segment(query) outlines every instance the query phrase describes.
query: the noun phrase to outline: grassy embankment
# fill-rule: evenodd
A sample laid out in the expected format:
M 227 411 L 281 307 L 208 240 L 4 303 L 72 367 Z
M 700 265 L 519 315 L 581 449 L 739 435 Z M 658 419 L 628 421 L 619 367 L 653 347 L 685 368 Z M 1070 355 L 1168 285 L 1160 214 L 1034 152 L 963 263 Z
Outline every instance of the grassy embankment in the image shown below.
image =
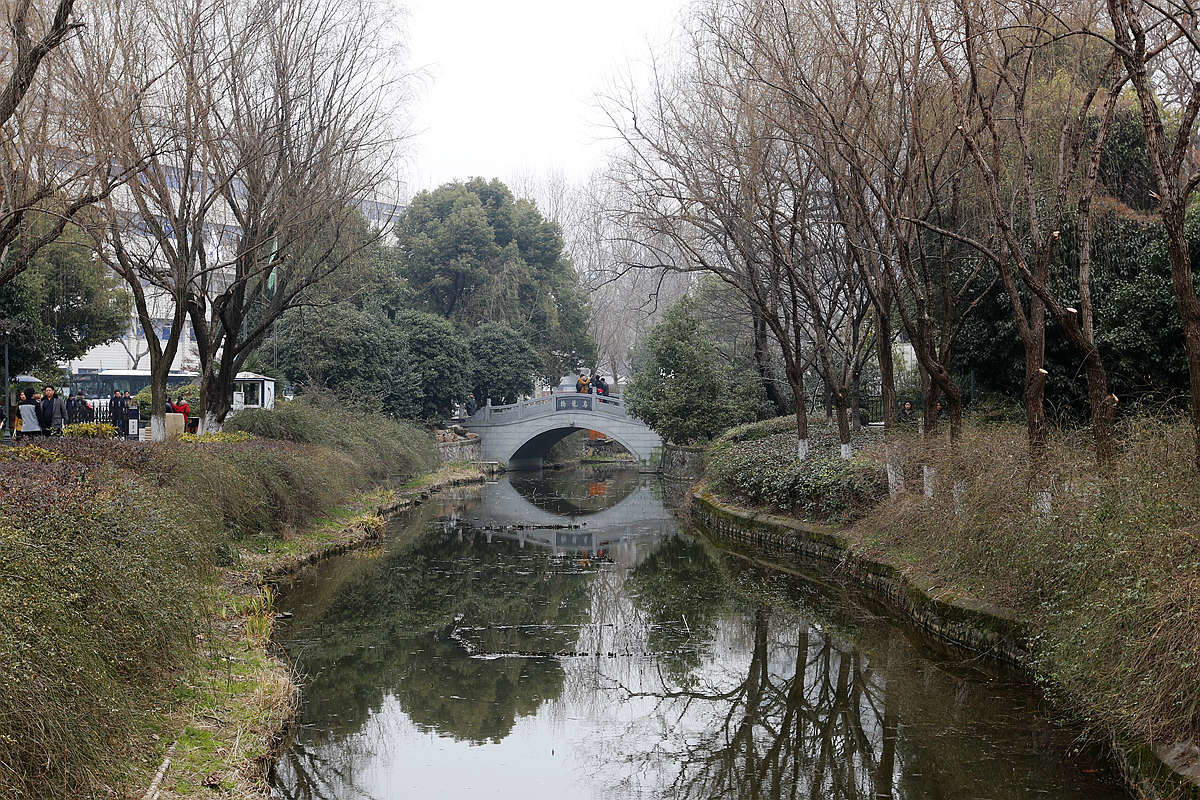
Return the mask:
M 226 435 L 217 441 L 160 445 L 69 439 L 50 440 L 42 446 L 0 450 L 0 665 L 0 795 L 10 800 L 142 796 L 168 754 L 172 762 L 157 785 L 162 797 L 208 795 L 213 788 L 233 797 L 259 796 L 261 786 L 254 781 L 275 735 L 294 709 L 295 691 L 288 668 L 267 652 L 273 619 L 271 592 L 261 586 L 264 575 L 380 532 L 380 509 L 401 502 L 407 490 L 373 490 L 385 481 L 397 484 L 428 472 L 434 464 L 430 435 L 414 427 L 377 418 L 345 419 L 319 407 L 294 402 L 269 413 L 244 412 L 228 428 L 254 432 L 254 439 Z
M 831 430 L 820 426 L 812 461 L 795 464 L 795 436 L 789 418 L 737 428 L 714 442 L 709 454 L 708 485 L 727 502 L 841 525 L 858 552 L 874 560 L 891 562 L 926 585 L 938 585 L 941 598 L 972 598 L 1009 609 L 1028 622 L 1037 675 L 1093 732 L 1125 742 L 1200 743 L 1200 482 L 1192 466 L 1193 444 L 1186 420 L 1140 418 L 1122 425 L 1120 456 L 1114 464 L 1098 469 L 1085 431 L 1053 435 L 1045 467 L 1035 482 L 1031 476 L 1023 427 L 972 421 L 957 449 L 909 435 L 900 439 L 908 491 L 889 498 L 879 437 L 858 443 L 865 448 L 850 462 L 840 462 Z M 922 466 L 936 468 L 934 497 L 922 496 Z M 1053 487 L 1050 513 L 1036 508 L 1034 488 Z

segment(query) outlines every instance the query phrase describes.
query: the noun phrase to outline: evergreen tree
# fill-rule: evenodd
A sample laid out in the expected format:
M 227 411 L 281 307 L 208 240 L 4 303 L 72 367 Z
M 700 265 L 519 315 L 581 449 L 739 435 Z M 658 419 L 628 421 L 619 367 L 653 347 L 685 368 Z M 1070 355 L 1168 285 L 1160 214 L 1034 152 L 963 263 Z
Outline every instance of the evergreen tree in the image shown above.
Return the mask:
M 486 323 L 498 322 L 522 335 L 538 355 L 538 376 L 555 384 L 563 373 L 595 361 L 595 347 L 587 328 L 587 301 L 565 252 L 559 226 L 546 220 L 531 201 L 515 199 L 503 182 L 474 179 L 466 183 L 450 183 L 415 197 L 397 224 L 396 269 L 408 284 L 415 307 L 451 320 L 461 331 L 471 330 Z
M 630 412 L 644 421 L 669 441 L 684 444 L 711 439 L 729 427 L 759 418 L 766 404 L 761 382 L 749 369 L 723 360 L 703 322 L 693 298 L 685 297 L 673 306 L 635 350 L 633 376 L 624 397 Z
M 495 404 L 513 403 L 522 395 L 531 395 L 534 389 L 534 376 L 539 373 L 540 362 L 534 349 L 519 333 L 501 323 L 489 323 L 476 328 L 468 341 L 472 366 L 470 387 L 480 405 L 489 399 Z

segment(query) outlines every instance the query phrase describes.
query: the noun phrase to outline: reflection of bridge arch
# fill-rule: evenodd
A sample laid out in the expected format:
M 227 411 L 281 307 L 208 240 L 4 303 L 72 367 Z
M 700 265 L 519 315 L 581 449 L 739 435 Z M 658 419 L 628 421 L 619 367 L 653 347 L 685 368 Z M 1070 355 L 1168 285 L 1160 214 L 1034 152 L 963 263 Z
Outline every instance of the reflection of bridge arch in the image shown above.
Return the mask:
M 465 421 L 465 427 L 480 435 L 485 460 L 518 467 L 539 465 L 552 446 L 577 430 L 596 430 L 615 440 L 634 455 L 643 470 L 657 470 L 661 460 L 662 441 L 659 435 L 641 421 L 628 415 L 621 399 L 585 394 L 559 394 L 503 406 L 487 406 Z
M 464 515 L 471 525 L 482 528 L 489 543 L 495 538 L 511 540 L 551 549 L 554 553 L 573 553 L 607 551 L 618 561 L 635 563 L 654 548 L 643 545 L 653 545 L 677 532 L 679 523 L 650 485 L 639 486 L 617 504 L 596 513 L 566 514 L 554 513 L 530 503 L 506 480 L 484 486 L 480 504 Z
M 617 504 L 642 485 L 642 477 L 627 464 L 592 464 L 564 470 L 545 470 L 509 473 L 507 477 L 517 491 L 531 503 L 552 512 L 569 516 L 598 513 Z
M 674 522 L 674 517 L 650 485 L 639 486 L 613 506 L 594 513 L 565 514 L 552 512 L 529 502 L 507 479 L 484 485 L 480 504 L 465 515 L 475 524 L 488 524 L 500 528 L 521 526 L 525 527 L 562 528 L 585 524 L 589 528 L 610 528 L 636 526 L 641 522 L 662 521 Z

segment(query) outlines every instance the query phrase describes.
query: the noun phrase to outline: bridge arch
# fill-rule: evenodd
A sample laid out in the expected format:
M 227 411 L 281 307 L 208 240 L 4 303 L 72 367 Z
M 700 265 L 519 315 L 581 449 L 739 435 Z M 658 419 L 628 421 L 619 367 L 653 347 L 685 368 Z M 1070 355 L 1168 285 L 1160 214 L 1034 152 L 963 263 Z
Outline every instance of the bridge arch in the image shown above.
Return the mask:
M 637 458 L 636 445 L 627 440 L 623 435 L 606 429 L 613 426 L 589 426 L 584 427 L 568 424 L 551 416 L 542 420 L 540 425 L 529 427 L 523 435 L 529 435 L 528 440 L 518 446 L 501 461 L 516 466 L 540 464 L 551 448 L 567 436 L 582 430 L 595 430 L 616 441 Z
M 658 434 L 641 421 L 628 415 L 620 399 L 590 395 L 566 394 L 528 400 L 505 406 L 487 406 L 465 421 L 464 426 L 480 436 L 485 460 L 498 462 L 514 468 L 539 466 L 543 457 L 556 442 L 578 430 L 596 430 L 615 440 L 633 454 L 642 469 L 655 472 L 661 464 L 662 441 Z

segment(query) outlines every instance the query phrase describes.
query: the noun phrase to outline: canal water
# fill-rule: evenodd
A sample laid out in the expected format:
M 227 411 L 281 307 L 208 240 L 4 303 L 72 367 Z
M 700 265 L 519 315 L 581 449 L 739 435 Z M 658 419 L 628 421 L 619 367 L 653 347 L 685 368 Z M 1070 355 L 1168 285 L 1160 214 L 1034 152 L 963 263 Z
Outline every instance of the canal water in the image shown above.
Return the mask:
M 946 654 L 888 621 L 848 592 L 755 565 L 686 531 L 669 512 L 660 481 L 628 470 L 583 469 L 515 475 L 436 500 L 391 522 L 385 544 L 323 562 L 283 587 L 277 639 L 305 680 L 299 724 L 272 772 L 276 798 L 363 800 L 367 798 L 555 798 L 758 798 L 1006 800 L 1020 798 L 1099 800 L 1127 797 L 1118 780 L 1095 753 L 1077 751 L 1072 732 L 1056 726 L 1034 690 L 1018 677 L 960 654 Z

